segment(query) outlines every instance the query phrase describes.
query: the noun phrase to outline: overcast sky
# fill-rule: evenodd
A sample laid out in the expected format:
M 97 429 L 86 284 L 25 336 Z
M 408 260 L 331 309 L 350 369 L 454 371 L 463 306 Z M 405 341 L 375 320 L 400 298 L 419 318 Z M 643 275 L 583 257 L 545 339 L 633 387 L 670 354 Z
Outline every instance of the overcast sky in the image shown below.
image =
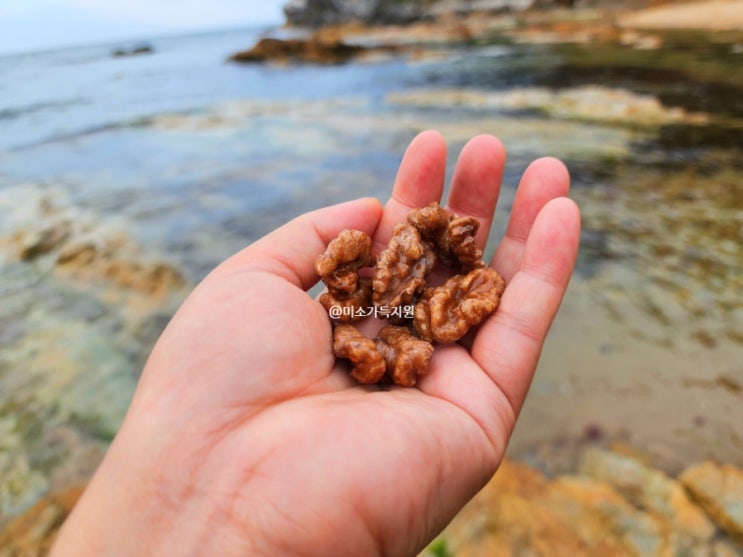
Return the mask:
M 236 27 L 247 25 L 277 24 L 283 21 L 282 7 L 288 0 L 0 0 L 0 54 L 130 38 L 134 39 L 144 36 L 163 33 Z

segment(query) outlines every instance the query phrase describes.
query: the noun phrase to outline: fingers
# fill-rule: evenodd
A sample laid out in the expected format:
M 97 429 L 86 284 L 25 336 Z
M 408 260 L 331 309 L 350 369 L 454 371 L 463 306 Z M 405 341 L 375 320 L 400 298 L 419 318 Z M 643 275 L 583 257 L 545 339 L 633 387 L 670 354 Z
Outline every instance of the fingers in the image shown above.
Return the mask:
M 446 147 L 444 139 L 439 132 L 428 130 L 415 137 L 406 151 L 398 172 L 390 199 L 385 206 L 384 213 L 375 237 L 376 246 L 383 248 L 390 239 L 394 226 L 404 221 L 411 210 L 425 206 L 434 201 L 439 201 L 441 197 L 445 178 L 446 156 Z
M 456 166 L 447 203 L 447 209 L 459 215 L 473 216 L 480 221 L 480 226 L 476 239 L 480 248 L 484 248 L 487 240 L 500 190 L 506 155 L 503 145 L 497 138 L 489 135 L 480 135 L 469 141 L 463 148 Z
M 395 225 L 403 221 L 411 210 L 422 207 L 441 198 L 445 176 L 446 148 L 443 137 L 436 131 L 430 130 L 420 134 L 412 141 L 403 158 L 390 199 L 385 208 L 384 214 L 375 238 L 377 245 L 383 247 L 387 242 Z M 505 150 L 501 142 L 493 136 L 481 135 L 470 140 L 462 150 L 453 177 L 447 208 L 459 215 L 475 216 L 481 223 L 477 238 L 479 245 L 483 248 L 487 238 L 499 193 L 505 159 Z
M 519 268 L 511 278 L 496 313 L 481 326 L 473 345 L 471 355 L 506 396 L 516 417 L 520 410 L 538 360 L 545 337 L 562 299 L 572 272 L 577 254 L 580 226 L 580 218 L 577 206 L 566 197 L 550 200 L 537 215 L 525 244 Z
M 382 207 L 375 198 L 363 198 L 320 209 L 300 216 L 251 245 L 229 259 L 218 268 L 219 273 L 239 267 L 242 271 L 247 268 L 268 271 L 289 281 L 305 291 L 318 281 L 314 268 L 314 263 L 318 255 L 323 252 L 328 244 L 341 231 L 348 228 L 360 230 L 372 236 L 381 217 Z
M 520 266 L 529 233 L 537 215 L 545 204 L 554 198 L 567 196 L 569 189 L 569 174 L 564 164 L 559 160 L 552 158 L 542 158 L 532 163 L 525 171 L 515 197 L 512 211 L 505 235 L 494 256 L 491 264 L 508 282 L 514 275 Z

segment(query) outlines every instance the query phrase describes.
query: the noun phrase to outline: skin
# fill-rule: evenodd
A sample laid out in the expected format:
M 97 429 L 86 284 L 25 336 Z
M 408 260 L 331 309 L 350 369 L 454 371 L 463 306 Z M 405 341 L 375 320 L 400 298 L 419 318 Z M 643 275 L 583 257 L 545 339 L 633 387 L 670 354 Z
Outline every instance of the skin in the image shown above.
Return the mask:
M 566 197 L 569 186 L 568 170 L 555 158 L 538 159 L 527 168 L 519 185 L 507 231 L 490 264 L 509 282 L 498 311 L 463 343 L 437 347 L 430 373 L 413 388 L 356 386 L 344 365 L 332 355 L 332 328 L 326 312 L 305 292 L 317 281 L 313 262 L 340 230 L 353 227 L 371 234 L 379 251 L 410 210 L 440 199 L 445 175 L 445 143 L 440 134 L 428 130 L 414 139 L 404 155 L 391 197 L 384 208 L 374 199 L 355 200 L 302 215 L 222 263 L 194 290 L 167 327 L 150 356 L 126 418 L 105 459 L 60 534 L 51 556 L 238 556 L 285 555 L 412 556 L 422 549 L 490 478 L 499 465 L 531 381 L 545 337 L 565 291 L 576 257 L 580 225 L 578 208 Z M 479 243 L 484 244 L 498 197 L 505 156 L 501 142 L 485 134 L 469 141 L 459 156 L 446 206 L 453 212 L 480 218 Z

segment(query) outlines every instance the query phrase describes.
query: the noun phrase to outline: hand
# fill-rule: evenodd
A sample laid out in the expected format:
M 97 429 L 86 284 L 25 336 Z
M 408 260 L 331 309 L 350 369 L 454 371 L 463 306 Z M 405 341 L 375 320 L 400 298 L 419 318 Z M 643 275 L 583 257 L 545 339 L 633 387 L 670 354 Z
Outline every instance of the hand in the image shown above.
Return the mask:
M 302 215 L 221 264 L 195 290 L 173 318 L 150 356 L 126 419 L 96 475 L 61 533 L 52 555 L 150 555 L 269 556 L 286 555 L 411 556 L 423 548 L 494 473 L 501 459 L 534 372 L 546 333 L 562 299 L 576 258 L 579 230 L 578 208 L 567 198 L 569 178 L 564 166 L 555 159 L 539 159 L 526 170 L 518 190 L 506 234 L 490 264 L 509 282 L 498 311 L 479 327 L 469 350 L 459 344 L 437 346 L 431 370 L 414 388 L 380 389 L 356 385 L 332 354 L 332 328 L 325 310 L 305 292 L 317 281 L 313 262 L 340 230 L 353 227 L 372 235 L 379 250 L 389 241 L 392 229 L 411 210 L 441 198 L 445 171 L 445 145 L 438 132 L 424 132 L 412 142 L 401 164 L 392 195 L 384 209 L 372 198 L 352 201 Z M 476 216 L 482 223 L 477 240 L 485 244 L 498 196 L 505 155 L 502 144 L 491 136 L 477 136 L 464 147 L 456 167 L 447 208 L 459 214 Z

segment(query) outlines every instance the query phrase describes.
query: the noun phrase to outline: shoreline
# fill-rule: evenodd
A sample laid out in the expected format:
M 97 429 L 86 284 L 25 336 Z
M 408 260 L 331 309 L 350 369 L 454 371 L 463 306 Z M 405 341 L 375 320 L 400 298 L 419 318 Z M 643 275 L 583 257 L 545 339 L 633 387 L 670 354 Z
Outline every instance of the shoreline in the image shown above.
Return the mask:
M 286 24 L 279 29 L 304 32 L 321 41 L 348 40 L 352 43 L 406 46 L 476 40 L 500 33 L 517 41 L 545 43 L 615 41 L 634 43 L 640 48 L 651 48 L 658 46 L 652 32 L 686 31 L 732 33 L 731 41 L 738 41 L 743 35 L 743 0 L 703 0 L 679 3 L 667 2 L 647 8 L 628 8 L 620 5 L 609 8 L 529 8 L 525 10 L 502 13 L 474 12 L 462 15 L 445 14 L 432 21 L 415 21 L 408 24 L 367 24 L 356 22 L 327 25 L 314 29 Z M 650 34 L 650 40 L 638 40 L 635 34 L 645 37 L 646 32 Z

